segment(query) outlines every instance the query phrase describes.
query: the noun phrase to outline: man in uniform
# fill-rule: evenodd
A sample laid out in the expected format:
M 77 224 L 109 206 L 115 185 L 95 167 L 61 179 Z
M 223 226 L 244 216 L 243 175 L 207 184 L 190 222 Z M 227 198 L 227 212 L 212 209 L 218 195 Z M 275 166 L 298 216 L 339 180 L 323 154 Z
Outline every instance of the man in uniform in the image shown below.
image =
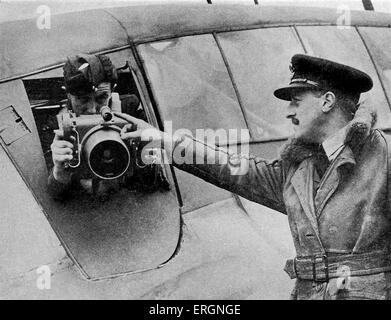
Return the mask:
M 79 54 L 68 58 L 63 68 L 64 74 L 65 87 L 68 99 L 68 109 L 61 110 L 60 112 L 74 112 L 77 116 L 98 113 L 103 106 L 109 106 L 112 111 L 123 112 L 141 119 L 145 119 L 145 114 L 139 102 L 138 98 L 134 95 L 128 95 L 124 100 L 120 101 L 118 93 L 113 92 L 118 78 L 116 69 L 109 57 L 102 55 Z M 73 149 L 72 143 L 63 139 L 63 133 L 56 129 L 54 139 L 51 145 L 53 167 L 48 178 L 48 189 L 52 196 L 56 199 L 62 200 L 70 196 L 70 193 L 76 193 L 84 192 L 96 195 L 102 199 L 107 198 L 108 194 L 117 190 L 121 184 L 132 185 L 142 185 L 152 187 L 154 181 L 149 181 L 155 178 L 156 172 L 149 167 L 139 172 L 137 170 L 132 173 L 132 177 L 123 177 L 116 181 L 100 181 L 89 178 L 83 178 L 78 172 L 67 167 L 66 163 L 72 159 Z
M 172 158 L 173 164 L 214 184 L 283 213 L 287 215 L 297 255 L 295 259 L 287 261 L 285 268 L 290 277 L 297 278 L 292 299 L 390 299 L 391 277 L 391 147 L 391 139 L 381 131 L 373 128 L 377 115 L 366 106 L 357 104 L 361 93 L 371 90 L 373 84 L 371 78 L 365 73 L 351 67 L 320 58 L 299 54 L 292 57 L 291 68 L 293 74 L 290 84 L 273 92 L 277 98 L 288 101 L 287 118 L 292 119 L 295 135 L 282 151 L 279 159 L 271 162 L 258 157 L 231 154 L 213 145 L 203 149 L 199 142 L 187 136 L 172 136 L 153 128 L 145 122 L 126 115 L 121 116 L 137 125 L 138 131 L 128 132 L 126 125 L 122 132 L 123 138 L 141 137 L 145 141 L 151 136 L 163 140 L 165 149 Z M 204 158 L 204 164 L 179 163 L 176 158 L 184 153 L 191 154 L 197 159 Z M 214 159 L 219 159 L 219 164 L 207 164 Z

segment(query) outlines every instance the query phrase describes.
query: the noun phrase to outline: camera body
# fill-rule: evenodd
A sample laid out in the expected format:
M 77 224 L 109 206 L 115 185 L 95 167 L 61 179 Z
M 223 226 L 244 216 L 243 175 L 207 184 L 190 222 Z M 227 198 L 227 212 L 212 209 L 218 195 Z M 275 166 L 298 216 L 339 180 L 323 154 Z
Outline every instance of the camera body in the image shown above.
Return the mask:
M 64 133 L 64 139 L 73 144 L 73 158 L 65 165 L 71 168 L 78 168 L 83 171 L 88 171 L 98 178 L 106 180 L 115 179 L 123 175 L 136 160 L 134 155 L 137 148 L 136 142 L 132 139 L 127 146 L 120 136 L 120 131 L 128 122 L 112 114 L 109 107 L 102 107 L 100 114 L 76 116 L 75 113 L 70 112 L 59 114 L 57 117 L 59 127 Z

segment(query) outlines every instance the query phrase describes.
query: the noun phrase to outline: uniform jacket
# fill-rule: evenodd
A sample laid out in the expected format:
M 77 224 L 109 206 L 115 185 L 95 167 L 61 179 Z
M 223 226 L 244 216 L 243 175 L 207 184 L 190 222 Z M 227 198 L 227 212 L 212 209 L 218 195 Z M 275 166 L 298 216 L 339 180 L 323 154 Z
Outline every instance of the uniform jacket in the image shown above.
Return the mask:
M 314 161 L 313 152 L 294 143 L 287 144 L 278 160 L 268 161 L 258 157 L 233 155 L 218 148 L 208 147 L 206 149 L 194 147 L 201 142 L 189 142 L 190 138 L 181 138 L 173 152 L 174 164 L 179 154 L 192 154 L 199 158 L 201 151 L 205 160 L 204 164 L 176 163 L 177 167 L 199 176 L 205 180 L 251 200 L 281 212 L 287 215 L 296 251 L 298 257 L 357 255 L 361 253 L 387 252 L 391 245 L 391 171 L 390 150 L 391 138 L 381 131 L 373 128 L 377 116 L 366 107 L 362 105 L 348 126 L 344 148 L 328 168 L 322 179 L 317 194 L 313 189 Z M 320 298 L 370 298 L 381 299 L 388 298 L 391 285 L 391 276 L 387 268 L 377 269 L 367 264 L 374 260 L 370 258 L 358 263 L 365 271 L 347 278 L 348 283 L 342 282 L 340 278 L 333 278 L 323 282 L 301 279 L 297 279 L 293 298 L 305 299 Z M 218 158 L 221 163 L 211 165 L 206 162 Z

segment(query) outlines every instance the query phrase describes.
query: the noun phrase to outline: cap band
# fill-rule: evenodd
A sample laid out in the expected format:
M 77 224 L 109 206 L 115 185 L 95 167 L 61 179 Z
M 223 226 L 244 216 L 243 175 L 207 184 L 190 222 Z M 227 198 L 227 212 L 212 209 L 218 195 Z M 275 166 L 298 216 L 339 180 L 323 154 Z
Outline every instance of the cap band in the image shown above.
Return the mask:
M 299 82 L 304 83 L 305 83 L 316 86 L 316 87 L 320 87 L 320 84 L 314 81 L 309 80 L 304 78 L 296 78 L 291 80 L 290 84 Z

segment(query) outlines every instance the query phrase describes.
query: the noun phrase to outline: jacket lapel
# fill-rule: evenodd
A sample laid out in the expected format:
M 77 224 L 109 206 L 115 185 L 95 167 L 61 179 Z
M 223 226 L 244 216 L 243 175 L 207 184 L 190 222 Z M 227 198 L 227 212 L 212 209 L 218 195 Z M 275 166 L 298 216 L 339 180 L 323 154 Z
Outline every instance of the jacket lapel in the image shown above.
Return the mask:
M 324 177 L 322 180 L 317 193 L 315 197 L 315 201 L 316 215 L 319 218 L 327 202 L 332 196 L 337 189 L 340 181 L 340 177 L 339 168 L 344 165 L 350 164 L 355 165 L 356 163 L 354 155 L 350 147 L 345 146 L 340 154 L 330 166 L 326 172 Z
M 299 166 L 293 175 L 291 179 L 291 183 L 299 199 L 301 205 L 319 241 L 320 241 L 319 231 L 318 226 L 317 219 L 315 213 L 313 198 L 313 179 L 314 167 L 312 163 L 309 159 L 305 159 Z

